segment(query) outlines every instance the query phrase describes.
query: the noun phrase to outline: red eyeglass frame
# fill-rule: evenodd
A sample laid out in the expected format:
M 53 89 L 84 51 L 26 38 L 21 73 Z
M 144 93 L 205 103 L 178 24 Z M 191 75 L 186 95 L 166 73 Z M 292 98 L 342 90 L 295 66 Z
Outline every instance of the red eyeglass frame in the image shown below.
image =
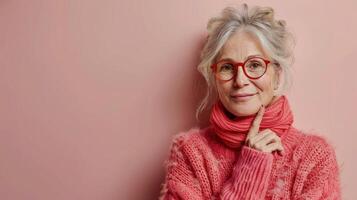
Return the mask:
M 225 59 L 221 60 L 211 65 L 211 69 L 212 69 L 214 73 L 216 78 L 222 81 L 229 81 L 235 78 L 236 78 L 238 69 L 238 67 L 242 66 L 244 74 L 249 78 L 252 79 L 258 79 L 263 76 L 266 72 L 268 67 L 268 64 L 272 62 L 271 61 L 258 56 L 254 56 L 247 59 L 243 62 L 236 62 L 232 60 L 228 59 L 229 60 Z M 253 77 L 249 76 L 245 70 L 244 65 L 250 60 L 255 58 L 258 58 L 264 61 L 266 65 L 266 66 L 265 70 L 261 76 L 257 77 Z M 218 77 L 216 72 L 217 68 L 217 65 L 222 62 L 227 62 L 227 61 L 232 64 L 233 64 L 234 70 L 234 75 L 231 79 L 227 80 L 223 80 Z

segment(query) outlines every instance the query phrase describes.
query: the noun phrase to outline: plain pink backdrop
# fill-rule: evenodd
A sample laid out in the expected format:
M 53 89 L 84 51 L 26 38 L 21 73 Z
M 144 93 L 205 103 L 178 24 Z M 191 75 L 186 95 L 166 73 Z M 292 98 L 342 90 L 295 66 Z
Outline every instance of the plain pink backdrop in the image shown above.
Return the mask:
M 50 1 L 46 0 L 19 1 L 1 0 L 0 5 L 0 112 L 0 200 L 78 200 L 156 199 L 164 174 L 163 162 L 167 155 L 172 136 L 196 125 L 194 113 L 203 91 L 197 86 L 203 83 L 196 69 L 208 19 L 218 14 L 225 6 L 243 3 L 239 1 L 198 0 L 157 1 L 79 0 Z M 357 28 L 357 4 L 355 0 L 332 1 L 324 0 L 272 1 L 244 1 L 251 5 L 255 4 L 271 6 L 275 9 L 277 18 L 286 20 L 297 41 L 295 50 L 296 60 L 294 67 L 294 85 L 288 96 L 295 116 L 295 126 L 304 130 L 316 132 L 326 137 L 335 146 L 341 169 L 343 199 L 357 199 L 356 182 L 356 115 L 357 86 L 356 82 Z

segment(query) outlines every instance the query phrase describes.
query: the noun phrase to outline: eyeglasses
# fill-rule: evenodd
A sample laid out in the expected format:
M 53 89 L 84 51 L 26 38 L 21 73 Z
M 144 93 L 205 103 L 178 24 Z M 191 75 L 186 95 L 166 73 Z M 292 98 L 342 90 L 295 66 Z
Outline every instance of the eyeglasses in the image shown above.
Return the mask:
M 264 75 L 267 69 L 268 64 L 272 61 L 256 56 L 249 58 L 242 63 L 243 62 L 236 62 L 229 60 L 222 60 L 212 65 L 211 66 L 212 69 L 215 75 L 219 80 L 226 81 L 232 80 L 236 75 L 238 70 L 238 67 L 242 66 L 244 74 L 249 78 L 252 79 L 257 79 Z

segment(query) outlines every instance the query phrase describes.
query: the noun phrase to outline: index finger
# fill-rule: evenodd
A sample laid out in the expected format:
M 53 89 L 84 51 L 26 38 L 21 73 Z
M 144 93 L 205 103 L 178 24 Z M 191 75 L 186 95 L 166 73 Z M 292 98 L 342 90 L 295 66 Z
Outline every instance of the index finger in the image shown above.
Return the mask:
M 256 135 L 258 133 L 260 126 L 260 124 L 262 120 L 265 110 L 265 107 L 262 105 L 259 110 L 256 116 L 253 121 L 248 133 L 248 136 Z

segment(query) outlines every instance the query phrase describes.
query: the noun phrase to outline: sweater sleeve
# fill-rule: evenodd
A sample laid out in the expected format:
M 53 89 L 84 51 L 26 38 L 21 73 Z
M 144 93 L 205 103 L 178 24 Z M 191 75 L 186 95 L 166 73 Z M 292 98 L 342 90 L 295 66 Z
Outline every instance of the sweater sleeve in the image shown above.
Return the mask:
M 267 192 L 270 175 L 272 169 L 273 157 L 271 153 L 264 152 L 256 150 L 247 146 L 243 146 L 239 156 L 236 162 L 232 172 L 231 178 L 224 184 L 220 195 L 220 199 L 224 200 L 237 199 L 257 200 L 264 199 L 266 192 Z
M 341 200 L 340 180 L 340 176 L 338 164 L 335 152 L 332 146 L 328 143 L 322 138 L 318 137 L 317 142 L 314 142 L 313 149 L 308 150 L 312 153 L 307 154 L 305 159 L 298 170 L 298 175 L 294 183 L 298 191 L 295 195 L 293 199 L 300 200 L 306 199 L 317 200 L 325 199 L 332 200 Z

